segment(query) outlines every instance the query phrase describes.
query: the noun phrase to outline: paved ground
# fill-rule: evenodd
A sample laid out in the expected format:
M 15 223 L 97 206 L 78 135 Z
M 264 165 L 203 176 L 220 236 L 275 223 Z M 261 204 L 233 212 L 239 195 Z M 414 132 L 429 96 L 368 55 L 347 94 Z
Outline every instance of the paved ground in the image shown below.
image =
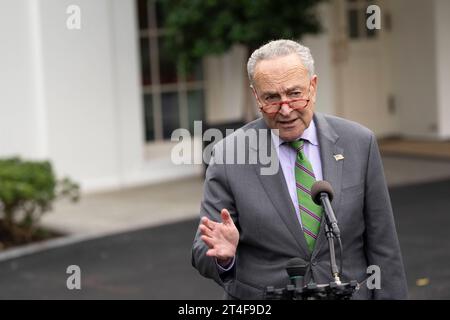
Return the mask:
M 194 233 L 197 226 L 197 218 L 184 221 L 105 237 L 44 251 L 40 253 L 0 262 L 0 299 L 47 299 L 51 298 L 66 299 L 220 299 L 222 295 L 221 289 L 211 281 L 202 278 L 190 265 L 190 249 Z M 391 193 L 406 269 L 411 299 L 450 299 L 450 236 L 448 229 L 450 218 L 448 211 L 448 198 L 450 187 L 450 180 L 440 182 L 392 188 Z M 73 264 L 79 265 L 82 273 L 81 290 L 72 292 L 66 288 L 66 267 Z M 430 283 L 426 286 L 416 286 L 416 280 L 426 277 Z
M 391 189 L 391 194 L 397 225 L 407 276 L 411 298 L 418 299 L 450 299 L 450 234 L 448 230 L 450 223 L 449 199 L 450 193 L 450 179 L 439 182 L 422 184 Z M 424 282 L 428 280 L 429 285 L 423 286 L 416 285 L 419 278 Z
M 197 217 L 202 193 L 203 180 L 201 176 L 161 184 L 102 193 L 83 195 L 79 203 L 74 204 L 67 201 L 61 201 L 56 204 L 53 211 L 43 217 L 42 223 L 45 227 L 61 231 L 67 234 L 76 235 L 95 235 L 113 233 L 178 221 L 184 219 Z
M 0 262 L 0 299 L 220 299 L 222 295 L 221 289 L 210 281 L 199 276 L 190 264 L 190 249 L 197 222 L 192 219 L 159 227 L 129 232 L 74 244 L 11 260 Z M 81 290 L 67 290 L 66 280 L 69 275 L 66 272 L 67 266 L 76 264 L 81 268 Z
M 389 187 L 400 186 L 407 186 L 413 184 L 425 183 L 450 178 L 450 160 L 435 160 L 423 158 L 417 158 L 405 156 L 384 156 L 383 161 L 385 174 Z
M 414 156 L 431 158 L 447 160 L 450 160 L 450 140 L 442 141 L 421 140 L 407 139 L 397 139 L 381 139 L 379 142 L 379 146 L 382 153 L 391 155 L 395 155 Z

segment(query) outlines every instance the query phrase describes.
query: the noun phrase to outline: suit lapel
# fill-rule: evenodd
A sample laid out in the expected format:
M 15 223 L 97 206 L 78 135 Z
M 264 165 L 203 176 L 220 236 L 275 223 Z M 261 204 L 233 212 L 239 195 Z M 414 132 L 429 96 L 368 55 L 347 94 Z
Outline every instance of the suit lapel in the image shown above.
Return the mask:
M 310 255 L 305 238 L 303 234 L 303 231 L 299 222 L 287 188 L 282 169 L 280 165 L 277 175 L 272 176 L 266 175 L 261 175 L 257 173 L 264 188 L 268 196 L 276 208 L 278 213 L 301 249 L 302 255 L 309 257 Z
M 344 150 L 336 144 L 339 137 L 330 126 L 322 114 L 316 113 L 314 117 L 317 128 L 317 132 L 318 136 L 323 179 L 331 184 L 334 192 L 334 197 L 331 203 L 333 209 L 336 215 L 338 221 L 339 221 L 338 210 L 338 206 L 340 202 L 341 192 L 342 171 L 343 167 L 343 160 L 337 161 L 334 156 L 339 154 L 344 155 Z M 325 225 L 325 217 L 323 214 L 320 227 L 320 231 L 312 255 L 313 260 L 323 245 L 327 243 L 324 229 Z
M 262 166 L 259 162 L 254 167 L 264 189 L 269 199 L 270 199 L 277 211 L 283 221 L 300 248 L 301 255 L 308 257 L 310 256 L 309 250 L 305 239 L 293 205 L 289 193 L 284 176 L 281 165 L 279 165 L 279 170 L 273 175 L 262 175 L 260 170 Z M 266 130 L 268 135 L 267 138 L 268 150 L 274 153 L 273 161 L 279 161 L 271 136 L 270 130 Z M 263 120 L 260 128 L 268 129 Z

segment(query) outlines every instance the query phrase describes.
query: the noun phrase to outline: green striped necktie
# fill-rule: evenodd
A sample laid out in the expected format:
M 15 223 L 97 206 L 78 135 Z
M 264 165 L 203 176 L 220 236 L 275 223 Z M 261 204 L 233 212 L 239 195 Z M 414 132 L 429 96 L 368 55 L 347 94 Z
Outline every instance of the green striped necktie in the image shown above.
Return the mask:
M 295 167 L 296 188 L 302 224 L 303 232 L 310 252 L 312 253 L 319 231 L 323 208 L 314 203 L 311 197 L 311 190 L 312 186 L 316 180 L 311 163 L 308 160 L 304 152 L 304 140 L 299 140 L 288 143 L 297 151 Z

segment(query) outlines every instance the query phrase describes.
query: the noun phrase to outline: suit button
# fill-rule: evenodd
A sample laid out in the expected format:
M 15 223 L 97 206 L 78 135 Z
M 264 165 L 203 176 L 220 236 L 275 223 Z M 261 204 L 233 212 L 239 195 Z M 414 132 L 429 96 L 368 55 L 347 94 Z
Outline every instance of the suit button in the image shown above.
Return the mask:
M 317 265 L 317 261 L 313 261 L 312 264 L 312 266 L 316 266 Z

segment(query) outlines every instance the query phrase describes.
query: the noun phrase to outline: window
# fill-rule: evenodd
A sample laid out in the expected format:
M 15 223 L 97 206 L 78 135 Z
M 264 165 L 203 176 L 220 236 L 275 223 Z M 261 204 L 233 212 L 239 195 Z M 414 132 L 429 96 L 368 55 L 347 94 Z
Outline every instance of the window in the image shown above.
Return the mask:
M 141 67 L 141 81 L 143 88 L 144 122 L 146 142 L 170 139 L 173 130 L 184 127 L 193 133 L 193 121 L 204 120 L 204 108 L 203 72 L 201 62 L 197 65 L 192 73 L 184 76 L 177 71 L 176 62 L 164 53 L 163 41 L 165 34 L 162 24 L 164 18 L 161 8 L 161 0 L 137 0 L 137 6 L 139 21 L 139 27 Z

